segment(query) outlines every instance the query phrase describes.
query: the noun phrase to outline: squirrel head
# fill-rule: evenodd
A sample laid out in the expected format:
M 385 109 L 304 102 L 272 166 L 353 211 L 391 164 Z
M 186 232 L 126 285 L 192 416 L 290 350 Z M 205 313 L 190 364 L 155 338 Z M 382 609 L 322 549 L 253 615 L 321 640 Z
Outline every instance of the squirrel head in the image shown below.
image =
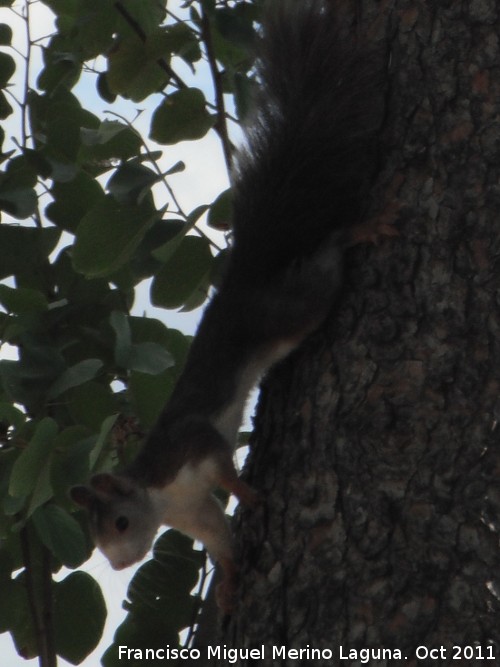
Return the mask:
M 90 530 L 94 543 L 107 558 L 114 569 L 119 570 L 143 559 L 150 548 L 160 524 L 153 504 L 146 490 L 128 477 L 106 473 L 93 475 L 88 486 L 73 486 L 69 493 L 74 502 L 88 511 L 90 519 Z

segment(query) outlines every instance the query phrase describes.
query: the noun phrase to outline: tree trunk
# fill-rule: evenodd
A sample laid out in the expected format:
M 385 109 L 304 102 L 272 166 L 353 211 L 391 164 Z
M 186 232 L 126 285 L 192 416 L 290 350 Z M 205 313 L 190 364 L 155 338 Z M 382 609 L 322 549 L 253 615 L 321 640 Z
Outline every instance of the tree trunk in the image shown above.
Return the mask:
M 247 477 L 266 499 L 262 509 L 243 513 L 237 522 L 243 572 L 240 603 L 221 640 L 228 648 L 265 647 L 259 663 L 270 665 L 285 658 L 271 648 L 323 650 L 323 654 L 286 654 L 318 665 L 361 664 L 366 653 L 351 654 L 351 662 L 337 661 L 354 649 L 399 649 L 402 654 L 370 654 L 368 664 L 397 665 L 495 664 L 500 644 L 499 460 L 500 290 L 500 216 L 500 71 L 498 3 L 488 0 L 426 2 L 361 0 L 349 19 L 363 22 L 372 39 L 386 40 L 391 54 L 382 168 L 375 191 L 373 214 L 397 202 L 399 238 L 374 247 L 357 247 L 350 252 L 345 292 L 325 327 L 269 376 L 262 389 Z

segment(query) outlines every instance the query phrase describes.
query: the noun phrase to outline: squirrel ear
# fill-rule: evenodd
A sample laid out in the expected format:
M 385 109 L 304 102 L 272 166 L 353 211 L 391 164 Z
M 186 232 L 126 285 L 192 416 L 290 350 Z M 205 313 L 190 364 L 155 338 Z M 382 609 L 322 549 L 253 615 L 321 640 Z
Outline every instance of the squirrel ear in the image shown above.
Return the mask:
M 70 489 L 70 496 L 74 503 L 80 506 L 88 509 L 90 506 L 94 497 L 95 497 L 92 491 L 88 487 L 81 485 L 75 486 Z
M 126 478 L 108 473 L 99 473 L 92 476 L 90 480 L 90 484 L 95 491 L 106 496 L 115 496 L 117 495 L 126 496 L 131 494 L 133 490 L 133 485 Z

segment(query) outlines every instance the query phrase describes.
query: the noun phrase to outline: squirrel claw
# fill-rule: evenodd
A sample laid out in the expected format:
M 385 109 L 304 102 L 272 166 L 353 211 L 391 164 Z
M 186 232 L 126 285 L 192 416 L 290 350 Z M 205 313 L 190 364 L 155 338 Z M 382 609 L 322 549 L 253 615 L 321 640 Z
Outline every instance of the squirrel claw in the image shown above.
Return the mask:
M 377 246 L 382 237 L 399 237 L 399 231 L 393 226 L 393 222 L 395 221 L 400 209 L 400 204 L 393 202 L 379 215 L 353 227 L 350 234 L 350 241 L 349 245 L 356 245 L 360 243 L 371 243 Z
M 262 496 L 248 484 L 242 480 L 238 478 L 231 490 L 241 504 L 247 507 L 254 508 L 263 502 Z
M 220 486 L 235 496 L 242 505 L 252 508 L 254 508 L 263 501 L 261 495 L 248 484 L 237 476 L 236 472 L 232 475 L 220 480 Z
M 226 614 L 230 614 L 234 609 L 236 605 L 236 595 L 238 586 L 239 574 L 239 569 L 231 558 L 221 558 L 219 561 L 223 574 L 223 580 L 216 586 L 215 595 L 216 602 L 219 609 Z
M 217 607 L 225 614 L 230 614 L 234 610 L 235 604 L 235 600 L 236 592 L 234 588 L 230 585 L 227 582 L 223 581 L 216 586 L 215 596 Z
M 371 243 L 375 245 L 378 245 L 382 237 L 399 237 L 399 232 L 392 224 L 383 222 L 367 221 L 369 222 L 358 225 L 352 229 L 350 239 L 350 245 L 356 245 L 360 243 Z

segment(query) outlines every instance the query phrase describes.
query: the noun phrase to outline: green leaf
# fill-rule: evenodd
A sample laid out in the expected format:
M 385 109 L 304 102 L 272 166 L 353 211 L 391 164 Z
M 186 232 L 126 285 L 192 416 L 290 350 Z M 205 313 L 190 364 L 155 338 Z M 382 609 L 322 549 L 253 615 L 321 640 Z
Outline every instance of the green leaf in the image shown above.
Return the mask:
M 116 334 L 116 339 L 114 355 L 117 364 L 122 367 L 127 367 L 130 356 L 132 344 L 130 328 L 127 315 L 123 312 L 113 311 L 110 316 L 110 323 Z
M 156 246 L 152 252 L 153 257 L 163 263 L 167 262 L 178 248 L 186 234 L 193 228 L 198 220 L 209 207 L 205 205 L 201 205 L 194 210 L 189 214 L 185 223 L 178 220 L 167 220 L 159 222 L 158 229 L 166 238 L 162 239 L 162 244 Z
M 212 17 L 214 13 L 216 5 L 216 0 L 200 0 L 200 4 L 210 17 Z M 194 8 L 194 14 L 192 14 L 192 19 L 197 22 L 200 20 L 198 12 L 197 13 L 196 8 L 192 7 L 191 9 L 192 13 Z
M 239 47 L 246 49 L 252 48 L 255 40 L 255 31 L 253 27 L 253 21 L 258 18 L 255 6 L 247 2 L 242 2 L 230 8 L 222 7 L 215 12 L 215 23 L 218 31 L 224 38 Z
M 42 312 L 48 309 L 48 305 L 47 300 L 43 294 L 36 290 L 25 288 L 11 288 L 5 285 L 0 285 L 0 302 L 7 312 L 16 313 Z
M 99 432 L 102 422 L 111 415 L 113 415 L 119 411 L 119 406 L 116 397 L 111 391 L 109 387 L 96 382 L 89 382 L 71 390 L 71 394 L 68 406 L 69 411 L 75 422 L 86 426 L 94 432 Z
M 37 184 L 39 175 L 44 179 L 50 178 L 51 173 L 51 166 L 40 150 L 24 149 L 23 152 L 23 157 L 26 163 L 32 171 L 33 177 L 33 187 Z
M 64 506 L 68 499 L 68 490 L 73 486 L 88 478 L 90 474 L 89 459 L 90 452 L 95 443 L 95 436 L 91 435 L 88 428 L 80 424 L 66 428 L 56 438 L 51 470 L 51 480 L 56 501 Z
M 209 273 L 213 258 L 210 251 L 208 241 L 204 238 L 192 236 L 185 236 L 179 246 L 154 279 L 151 289 L 151 300 L 154 305 L 172 309 L 182 307 L 203 284 Z
M 105 197 L 102 188 L 96 180 L 84 172 L 80 172 L 71 180 L 67 182 L 54 182 L 51 189 L 51 194 L 54 199 L 46 208 L 45 213 L 48 219 L 62 229 L 69 231 L 74 233 L 79 223 L 87 211 L 101 199 Z
M 174 531 L 170 530 L 163 534 L 156 543 L 154 551 L 154 558 L 143 565 L 135 574 L 128 589 L 128 601 L 124 606 L 130 613 L 115 635 L 115 645 L 149 646 L 164 646 L 166 642 L 176 645 L 179 631 L 191 624 L 195 599 L 190 593 L 199 576 L 199 569 L 205 561 L 205 553 L 192 550 L 192 540 Z M 103 665 L 116 665 L 109 650 L 103 661 Z
M 76 16 L 78 6 L 80 5 L 80 0 L 44 0 L 44 4 L 48 6 L 54 14 L 60 17 L 65 15 Z
M 68 567 L 73 568 L 81 564 L 87 558 L 87 545 L 85 536 L 79 523 L 64 509 L 52 503 L 39 508 L 32 514 L 32 519 L 40 539 L 56 558 Z
M 83 59 L 88 60 L 96 57 L 107 52 L 111 46 L 113 33 L 115 31 L 119 16 L 115 8 L 114 3 L 109 0 L 85 0 L 85 2 L 79 2 L 76 9 L 74 38 L 75 46 L 81 51 Z
M 159 181 L 161 177 L 148 168 L 136 162 L 128 162 L 117 168 L 107 185 L 109 191 L 120 204 L 128 205 L 141 202 L 154 184 Z
M 25 659 L 35 658 L 39 655 L 37 638 L 31 614 L 26 591 L 25 570 L 17 576 L 15 580 L 18 592 L 14 593 L 15 606 L 13 608 L 14 612 L 11 617 L 10 630 L 17 652 Z
M 190 212 L 187 218 L 187 222 L 189 227 L 193 227 L 209 207 L 204 204 L 198 206 Z
M 129 388 L 132 404 L 141 424 L 149 427 L 153 426 L 172 391 L 177 377 L 171 372 L 171 368 L 160 374 L 154 375 L 132 371 L 129 384 Z
M 64 86 L 68 89 L 72 88 L 76 83 L 80 77 L 82 65 L 80 59 L 72 51 L 72 45 L 70 41 L 60 35 L 55 35 L 44 50 L 44 55 L 45 67 L 41 71 L 37 81 L 38 88 L 45 91 L 50 94 L 54 92 L 59 88 Z
M 0 271 L 0 279 L 13 275 L 24 273 L 32 274 L 36 268 L 45 260 L 55 247 L 60 237 L 60 230 L 53 228 L 38 229 L 14 225 L 0 224 L 0 250 L 1 254 Z
M 191 64 L 200 60 L 202 55 L 199 43 L 195 32 L 189 27 L 187 23 L 179 22 L 165 28 L 165 33 L 166 38 L 165 43 L 168 53 L 174 53 L 179 56 L 187 63 Z
M 7 166 L 4 183 L 10 187 L 25 187 L 34 188 L 37 183 L 37 172 L 32 159 L 34 154 L 37 154 L 33 151 L 29 151 L 11 159 Z
M 53 447 L 54 441 L 58 431 L 57 423 L 52 418 L 44 418 L 39 423 L 31 440 L 26 448 L 22 452 L 14 464 L 11 475 L 9 487 L 9 492 L 11 496 L 16 496 L 21 497 L 30 494 L 33 490 L 37 481 L 41 471 L 46 464 Z
M 99 359 L 86 359 L 70 367 L 63 372 L 48 389 L 47 396 L 50 399 L 55 398 L 69 389 L 85 383 L 94 378 L 103 366 L 103 362 Z
M 49 379 L 55 378 L 64 369 L 65 365 L 64 359 L 60 351 L 56 347 L 40 344 L 36 337 L 29 334 L 22 337 L 20 352 L 21 352 L 19 365 L 21 370 L 20 375 L 25 379 L 41 380 L 45 382 Z
M 8 517 L 13 517 L 17 515 L 22 511 L 25 504 L 25 497 L 14 497 L 7 495 L 2 502 L 2 507 L 4 514 Z
M 153 425 L 170 394 L 178 376 L 184 364 L 189 348 L 189 337 L 174 329 L 169 329 L 161 322 L 152 318 L 138 317 L 131 317 L 130 324 L 134 340 L 143 342 L 154 341 L 170 354 L 175 360 L 175 366 L 171 366 L 160 374 L 152 375 L 135 371 L 131 372 L 128 391 L 134 412 L 138 416 L 140 423 L 148 427 Z
M 162 533 L 155 543 L 153 550 L 153 558 L 161 562 L 175 558 L 187 565 L 186 570 L 190 573 L 186 577 L 184 584 L 185 590 L 191 590 L 196 583 L 199 568 L 205 563 L 205 556 L 203 552 L 198 550 L 193 550 L 193 540 L 178 531 L 172 529 L 168 529 Z
M 46 138 L 48 147 L 52 150 L 57 157 L 68 161 L 72 163 L 76 161 L 81 142 L 81 130 L 82 118 L 81 109 L 77 107 L 70 101 L 65 100 L 61 102 L 52 104 L 50 107 L 46 122 Z
M 102 635 L 107 614 L 105 602 L 99 585 L 89 574 L 82 572 L 73 572 L 60 582 L 55 583 L 54 614 L 55 641 L 57 654 L 72 664 L 79 664 L 95 649 Z
M 165 88 L 169 80 L 169 75 L 157 64 L 158 55 L 155 48 L 150 52 L 147 45 L 134 34 L 120 40 L 109 54 L 108 59 L 107 83 L 112 94 L 119 94 L 136 102 L 141 101 L 149 95 Z
M 41 468 L 33 490 L 26 515 L 28 518 L 41 506 L 53 497 L 54 493 L 52 486 L 52 481 L 51 477 L 52 469 L 53 453 L 51 452 Z
M 95 129 L 82 128 L 81 135 L 83 145 L 80 152 L 80 157 L 83 162 L 96 162 L 100 161 L 105 162 L 114 158 L 125 160 L 137 156 L 140 151 L 141 143 L 141 137 L 134 129 L 118 121 L 109 121 L 105 120 Z
M 16 68 L 15 60 L 9 55 L 3 52 L 0 52 L 0 88 L 5 88 L 9 80 L 14 73 Z
M 208 295 L 208 291 L 210 284 L 210 277 L 212 273 L 212 269 L 210 269 L 209 273 L 204 276 L 202 280 L 198 286 L 185 301 L 181 309 L 181 312 L 188 312 L 198 308 L 206 301 Z
M 240 72 L 235 72 L 233 77 L 232 86 L 234 93 L 234 99 L 238 117 L 240 120 L 244 120 L 248 115 L 250 111 L 254 106 L 254 101 L 256 97 L 256 91 L 257 85 L 254 80 L 245 74 Z
M 13 109 L 6 97 L 4 93 L 0 90 L 0 120 L 4 120 L 13 113 Z
M 149 36 L 152 33 L 157 30 L 159 24 L 163 23 L 166 15 L 165 8 L 166 0 L 143 0 L 139 3 L 134 0 L 125 0 L 124 3 L 130 15 L 141 28 L 145 35 Z M 119 22 L 120 31 L 125 34 L 130 33 L 136 34 L 136 30 L 130 26 L 122 17 Z
M 127 594 L 134 612 L 139 615 L 147 613 L 153 616 L 159 612 L 165 625 L 172 624 L 178 631 L 189 624 L 189 614 L 192 610 L 193 598 L 189 595 L 197 581 L 200 567 L 204 560 L 203 554 L 193 551 L 191 539 L 173 530 L 168 530 L 162 534 L 155 543 L 153 559 L 145 563 L 137 572 L 130 583 Z M 148 585 L 147 580 L 156 582 L 154 586 Z M 172 605 L 174 599 L 176 604 Z
M 167 176 L 171 175 L 185 171 L 186 166 L 184 162 L 183 161 L 179 161 L 176 163 L 170 168 L 166 171 L 164 175 Z
M 152 375 L 158 375 L 168 368 L 174 365 L 174 359 L 163 347 L 153 342 L 145 342 L 134 344 L 131 349 L 131 353 L 128 362 L 128 369 Z
M 115 102 L 117 95 L 110 90 L 107 77 L 107 73 L 104 72 L 98 75 L 96 87 L 97 91 L 102 99 L 107 102 L 111 104 Z
M 98 438 L 90 453 L 89 461 L 90 471 L 94 470 L 95 466 L 101 455 L 102 451 L 110 433 L 115 425 L 118 415 L 112 415 L 106 418 L 105 418 L 101 426 Z
M 17 334 L 17 342 L 20 346 L 20 361 L 0 360 L 0 375 L 5 393 L 16 403 L 25 405 L 28 412 L 38 412 L 45 404 L 47 387 L 65 367 L 64 359 L 57 348 L 39 344 L 39 340 L 21 329 Z
M 0 26 L 0 46 L 6 46 L 11 44 L 12 36 L 12 30 L 10 26 L 6 24 L 2 23 Z
M 68 161 L 68 159 L 65 155 L 60 156 L 47 152 L 46 155 L 46 160 L 50 167 L 50 176 L 53 181 L 61 183 L 72 181 L 77 176 L 79 169 L 75 161 Z
M 128 126 L 118 121 L 103 120 L 97 129 L 82 128 L 82 132 L 83 142 L 87 145 L 104 145 L 123 134 L 125 132 L 130 129 Z
M 180 220 L 170 220 L 157 220 L 146 233 L 137 248 L 128 266 L 130 271 L 129 278 L 132 282 L 132 285 L 136 285 L 142 280 L 155 274 L 161 266 L 161 262 L 155 256 L 156 250 L 176 236 L 182 231 L 187 231 L 187 224 Z M 113 276 L 114 281 L 117 276 Z
M 129 615 L 115 633 L 114 642 L 101 659 L 102 667 L 123 667 L 123 659 L 119 659 L 119 646 L 128 646 L 141 649 L 145 656 L 145 650 L 153 648 L 177 647 L 179 640 L 178 632 L 174 628 L 163 623 L 158 613 L 154 618 L 133 614 Z M 144 667 L 144 660 L 127 659 L 127 667 Z M 151 662 L 151 666 L 160 667 L 161 663 Z M 178 663 L 175 659 L 172 664 L 178 667 Z
M 227 271 L 227 266 L 231 253 L 230 246 L 217 253 L 214 259 L 209 279 L 211 284 L 218 290 L 221 286 Z
M 166 263 L 172 256 L 179 247 L 190 228 L 183 222 L 175 220 L 170 221 L 162 221 L 161 232 L 166 235 L 167 239 L 164 239 L 162 244 L 154 248 L 151 254 L 157 260 Z
M 7 424 L 11 424 L 17 430 L 21 429 L 25 423 L 26 417 L 24 413 L 10 403 L 0 402 L 0 421 L 6 422 Z
M 108 275 L 114 272 L 128 260 L 148 229 L 157 217 L 157 213 L 152 207 L 148 200 L 137 206 L 122 206 L 110 195 L 97 202 L 83 218 L 77 229 L 77 237 L 73 253 L 73 262 L 76 270 L 90 277 Z
M 216 119 L 208 113 L 203 93 L 198 88 L 184 88 L 166 97 L 165 99 L 155 111 L 153 115 L 150 134 L 150 138 L 159 143 L 170 145 L 186 140 L 194 140 L 202 138 L 211 129 Z
M 166 349 L 173 352 L 172 341 L 175 340 L 175 348 L 174 353 L 177 358 L 178 337 L 184 342 L 187 338 L 177 330 L 168 327 L 161 321 L 150 316 L 129 316 L 129 322 L 134 342 L 142 342 L 153 341 L 161 345 Z
M 25 589 L 19 581 L 9 579 L 1 582 L 2 592 L 0 599 L 0 633 L 8 631 L 15 626 L 17 621 L 21 615 L 25 602 L 26 594 Z
M 232 218 L 232 190 L 229 188 L 221 193 L 212 204 L 209 211 L 207 222 L 213 228 L 223 231 L 227 231 L 231 228 Z
M 223 66 L 226 71 L 240 70 L 247 71 L 251 65 L 252 61 L 247 48 L 242 48 L 234 42 L 224 38 L 218 30 L 214 30 L 212 35 L 213 39 L 213 48 L 216 58 Z
M 32 215 L 36 210 L 37 203 L 38 199 L 35 190 L 31 188 L 11 188 L 0 186 L 0 209 L 6 212 L 13 217 L 17 219 L 25 219 Z
M 58 295 L 61 300 L 65 300 L 71 304 L 70 308 L 78 308 L 79 320 L 85 320 L 87 324 L 92 324 L 95 332 L 95 326 L 100 314 L 98 309 L 111 297 L 112 291 L 108 282 L 101 278 L 87 279 L 75 271 L 72 262 L 72 245 L 61 249 L 52 267 L 51 276 L 57 286 Z M 64 309 L 64 301 L 60 305 Z

